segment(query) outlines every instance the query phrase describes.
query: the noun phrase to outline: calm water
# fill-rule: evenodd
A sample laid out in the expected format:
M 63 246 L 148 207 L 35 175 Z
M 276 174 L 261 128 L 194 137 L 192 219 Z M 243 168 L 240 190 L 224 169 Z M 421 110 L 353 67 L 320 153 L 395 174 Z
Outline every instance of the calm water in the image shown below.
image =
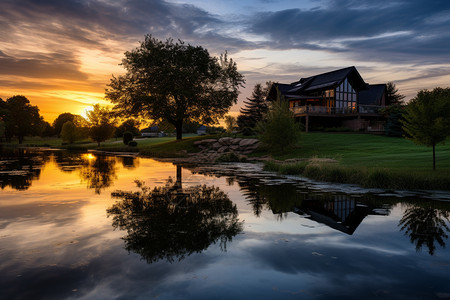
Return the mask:
M 367 191 L 353 186 L 316 184 L 291 177 L 283 179 L 261 171 L 258 165 L 225 165 L 217 169 L 205 167 L 184 167 L 142 158 L 101 156 L 60 152 L 23 152 L 17 153 L 2 153 L 0 165 L 0 299 L 331 299 L 450 299 L 450 251 L 448 247 L 450 201 L 447 193 Z M 445 201 L 432 201 L 435 197 Z

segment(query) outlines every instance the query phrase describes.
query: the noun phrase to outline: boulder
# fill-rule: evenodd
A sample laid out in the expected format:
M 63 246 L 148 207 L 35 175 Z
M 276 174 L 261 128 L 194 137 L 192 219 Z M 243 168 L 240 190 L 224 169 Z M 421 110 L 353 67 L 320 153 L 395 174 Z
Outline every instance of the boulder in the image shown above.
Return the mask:
M 242 139 L 239 143 L 240 146 L 243 147 L 244 147 L 258 143 L 258 140 L 256 139 Z
M 211 147 L 212 147 L 212 149 L 216 150 L 222 147 L 222 145 L 218 142 L 214 142 L 216 143 L 213 143 Z
M 232 143 L 233 139 L 234 138 L 228 137 L 222 137 L 224 138 L 220 138 L 218 141 L 220 144 L 225 145 L 230 145 Z
M 239 144 L 242 139 L 243 138 L 235 138 L 232 140 L 232 144 L 235 145 L 239 145 Z

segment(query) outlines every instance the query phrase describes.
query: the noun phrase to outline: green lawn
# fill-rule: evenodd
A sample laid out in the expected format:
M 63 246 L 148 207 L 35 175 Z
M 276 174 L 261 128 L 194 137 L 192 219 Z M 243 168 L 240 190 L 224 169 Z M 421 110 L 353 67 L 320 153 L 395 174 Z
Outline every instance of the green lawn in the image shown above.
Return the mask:
M 427 170 L 432 170 L 432 148 L 417 145 L 410 141 L 402 138 L 397 138 L 365 134 L 339 133 L 307 133 L 302 136 L 296 147 L 285 154 L 274 155 L 275 158 L 282 160 L 292 158 L 308 158 L 313 157 L 337 159 L 340 165 L 360 167 L 360 166 L 396 169 Z M 450 141 L 443 145 L 436 146 L 436 163 L 437 169 L 445 169 L 450 171 Z

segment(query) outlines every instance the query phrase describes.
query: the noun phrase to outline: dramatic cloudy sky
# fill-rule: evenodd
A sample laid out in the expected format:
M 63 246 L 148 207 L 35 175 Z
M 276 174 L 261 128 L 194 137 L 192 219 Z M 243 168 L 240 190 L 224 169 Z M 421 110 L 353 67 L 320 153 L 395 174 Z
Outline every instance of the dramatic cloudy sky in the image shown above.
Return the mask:
M 109 104 L 104 99 L 104 90 L 112 75 L 124 72 L 119 65 L 125 51 L 135 48 L 147 33 L 162 40 L 171 37 L 205 47 L 215 56 L 227 50 L 247 79 L 246 88 L 242 90 L 238 105 L 232 108 L 231 113 L 236 114 L 255 83 L 269 80 L 289 83 L 303 77 L 331 70 L 355 65 L 367 83 L 383 83 L 393 80 L 402 93 L 411 99 L 419 89 L 450 85 L 450 0 L 231 0 L 227 1 L 201 0 L 0 0 L 0 97 L 4 99 L 17 94 L 25 95 L 34 105 L 38 105 L 46 120 L 51 122 L 59 114 L 67 111 L 80 114 L 94 103 Z

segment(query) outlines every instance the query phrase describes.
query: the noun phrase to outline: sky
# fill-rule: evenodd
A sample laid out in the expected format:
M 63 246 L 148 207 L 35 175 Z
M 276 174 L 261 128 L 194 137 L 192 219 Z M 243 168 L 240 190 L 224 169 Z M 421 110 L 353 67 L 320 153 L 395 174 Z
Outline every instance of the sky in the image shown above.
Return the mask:
M 245 77 L 246 82 L 237 104 L 231 108 L 230 114 L 236 116 L 246 97 L 250 97 L 254 84 L 269 81 L 290 83 L 304 77 L 354 65 L 365 81 L 371 84 L 394 82 L 406 99 L 412 99 L 419 90 L 450 86 L 450 0 L 444 0 L 268 0 L 190 0 L 0 0 L 0 97 L 4 100 L 14 95 L 23 95 L 39 108 L 46 121 L 51 122 L 61 113 L 66 112 L 83 115 L 94 104 L 113 105 L 104 99 L 104 92 L 112 76 L 125 73 L 120 64 L 125 52 L 137 48 L 147 33 L 162 40 L 172 37 L 208 49 L 211 55 L 218 56 L 225 51 L 237 63 L 238 69 Z

